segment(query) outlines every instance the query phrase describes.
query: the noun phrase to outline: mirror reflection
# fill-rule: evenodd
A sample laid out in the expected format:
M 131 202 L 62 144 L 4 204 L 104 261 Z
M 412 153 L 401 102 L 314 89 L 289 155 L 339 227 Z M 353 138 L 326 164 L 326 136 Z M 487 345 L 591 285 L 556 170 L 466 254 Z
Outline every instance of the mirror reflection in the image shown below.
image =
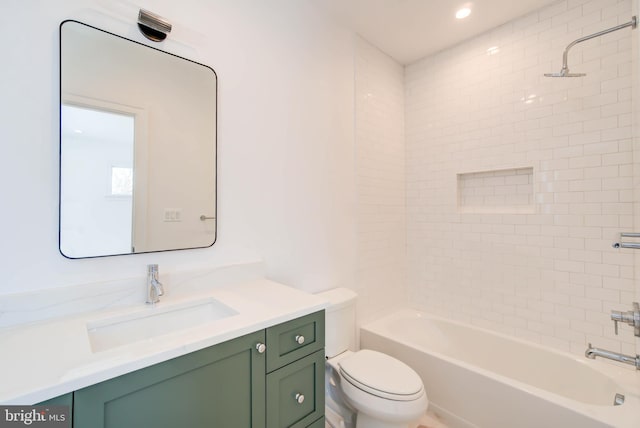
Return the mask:
M 61 253 L 69 259 L 204 247 L 214 244 L 216 233 L 216 77 L 211 68 L 74 21 L 64 21 L 60 28 L 61 39 L 60 248 Z

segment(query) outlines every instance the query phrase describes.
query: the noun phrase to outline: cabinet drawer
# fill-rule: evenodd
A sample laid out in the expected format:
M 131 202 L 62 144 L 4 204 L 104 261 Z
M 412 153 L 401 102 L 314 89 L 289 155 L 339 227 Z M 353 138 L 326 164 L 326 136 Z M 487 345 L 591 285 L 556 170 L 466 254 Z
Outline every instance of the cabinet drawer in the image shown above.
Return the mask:
M 267 372 L 270 372 L 312 353 L 324 348 L 325 327 L 324 322 L 325 312 L 323 310 L 267 329 L 266 337 L 267 345 Z
M 324 415 L 324 376 L 325 364 L 324 349 L 288 365 L 267 375 L 267 428 L 305 428 Z

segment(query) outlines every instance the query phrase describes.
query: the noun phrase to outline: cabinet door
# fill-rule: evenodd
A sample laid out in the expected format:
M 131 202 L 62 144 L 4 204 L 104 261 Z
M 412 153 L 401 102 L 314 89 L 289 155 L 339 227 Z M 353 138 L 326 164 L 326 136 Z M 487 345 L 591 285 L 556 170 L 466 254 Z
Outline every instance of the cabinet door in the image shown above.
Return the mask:
M 304 428 L 323 416 L 325 403 L 324 396 L 324 376 L 325 364 L 324 349 L 288 365 L 267 375 L 267 428 Z
M 58 405 L 62 405 L 67 406 L 71 409 L 73 402 L 73 393 L 69 393 L 64 395 L 60 396 L 35 404 L 37 406 Z
M 201 428 L 265 428 L 265 354 L 259 354 L 255 347 L 258 342 L 264 342 L 264 331 L 260 331 L 97 384 L 75 392 L 74 399 L 74 428 L 174 428 L 178 427 Z
M 50 410 L 56 414 L 55 419 L 61 423 L 55 426 L 65 426 L 71 428 L 72 426 L 73 393 L 68 393 L 36 404 L 33 406 L 43 406 L 43 409 L 37 409 L 38 412 L 44 410 L 52 417 L 49 411 Z M 66 425 L 61 424 L 64 421 Z

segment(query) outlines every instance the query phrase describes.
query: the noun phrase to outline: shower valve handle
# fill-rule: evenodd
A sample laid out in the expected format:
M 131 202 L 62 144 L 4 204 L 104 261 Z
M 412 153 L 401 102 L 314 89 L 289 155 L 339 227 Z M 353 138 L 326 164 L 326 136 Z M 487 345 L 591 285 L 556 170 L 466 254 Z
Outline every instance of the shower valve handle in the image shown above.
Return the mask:
M 634 327 L 634 335 L 640 338 L 640 306 L 637 302 L 633 302 L 633 310 L 624 312 L 620 311 L 612 310 L 611 313 L 611 318 L 614 322 L 614 329 L 616 336 L 618 333 L 618 322 L 623 322 L 633 327 Z

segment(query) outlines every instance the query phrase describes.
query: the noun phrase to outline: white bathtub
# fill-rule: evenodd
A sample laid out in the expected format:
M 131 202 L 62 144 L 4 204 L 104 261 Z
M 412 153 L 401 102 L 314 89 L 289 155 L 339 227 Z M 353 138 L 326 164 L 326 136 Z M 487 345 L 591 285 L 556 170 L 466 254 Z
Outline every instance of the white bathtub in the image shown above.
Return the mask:
M 361 327 L 360 333 L 361 347 L 382 351 L 403 361 L 415 369 L 422 378 L 430 401 L 430 410 L 437 414 L 449 428 L 553 428 L 557 427 L 578 428 L 605 427 L 640 428 L 640 372 L 633 369 L 570 355 L 475 327 L 431 316 L 412 310 L 403 310 Z M 625 403 L 619 406 L 612 406 L 616 392 L 625 395 Z

